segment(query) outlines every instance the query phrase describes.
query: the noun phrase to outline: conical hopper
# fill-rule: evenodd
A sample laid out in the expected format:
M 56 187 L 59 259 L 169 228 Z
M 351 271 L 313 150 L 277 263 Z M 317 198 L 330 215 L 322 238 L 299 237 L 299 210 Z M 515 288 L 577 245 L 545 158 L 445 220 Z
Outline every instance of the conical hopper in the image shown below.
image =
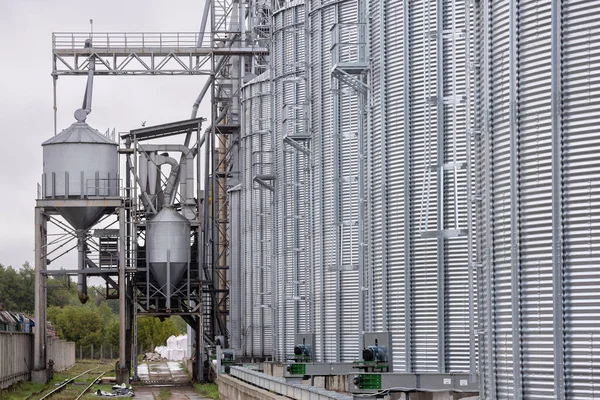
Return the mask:
M 176 211 L 169 207 L 164 207 L 161 211 L 147 223 L 147 232 L 146 249 L 149 267 L 152 274 L 161 288 L 169 282 L 172 287 L 176 287 L 182 278 L 186 271 L 190 254 L 190 222 Z
M 57 207 L 56 209 L 60 214 L 71 226 L 77 230 L 87 230 L 98 222 L 107 210 L 107 207 Z

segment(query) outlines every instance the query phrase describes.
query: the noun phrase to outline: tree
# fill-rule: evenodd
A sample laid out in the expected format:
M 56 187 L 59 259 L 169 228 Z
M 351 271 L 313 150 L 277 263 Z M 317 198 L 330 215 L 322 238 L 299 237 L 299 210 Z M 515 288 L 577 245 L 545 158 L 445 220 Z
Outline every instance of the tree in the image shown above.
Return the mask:
M 0 308 L 11 311 L 32 313 L 34 309 L 34 278 L 35 274 L 33 268 L 26 262 L 18 273 L 12 266 L 5 267 L 0 264 Z
M 68 277 L 64 281 L 59 278 L 50 277 L 47 282 L 47 302 L 48 306 L 64 307 L 68 305 L 74 305 L 79 303 L 76 286 Z
M 102 335 L 102 328 L 103 322 L 100 313 L 90 307 L 69 305 L 63 308 L 54 307 L 50 307 L 47 312 L 48 319 L 53 323 L 59 337 L 65 340 L 72 341 L 79 345 L 88 346 L 92 344 L 98 345 L 101 341 Z
M 138 320 L 138 342 L 142 347 L 144 349 L 153 351 L 155 346 L 166 345 L 166 340 L 173 335 L 178 335 L 182 333 L 177 327 L 172 319 L 168 318 L 163 321 L 156 317 L 140 317 Z

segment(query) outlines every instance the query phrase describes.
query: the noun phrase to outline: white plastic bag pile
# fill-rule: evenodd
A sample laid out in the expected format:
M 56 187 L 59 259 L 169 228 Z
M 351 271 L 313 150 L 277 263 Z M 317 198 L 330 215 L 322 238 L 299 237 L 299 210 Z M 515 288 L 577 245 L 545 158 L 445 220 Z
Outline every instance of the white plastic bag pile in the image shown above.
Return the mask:
M 189 355 L 187 353 L 187 334 L 183 335 L 177 336 L 172 336 L 167 339 L 167 346 L 159 346 L 155 348 L 155 352 L 159 354 L 162 358 L 173 361 L 181 361 L 185 358 L 189 358 Z

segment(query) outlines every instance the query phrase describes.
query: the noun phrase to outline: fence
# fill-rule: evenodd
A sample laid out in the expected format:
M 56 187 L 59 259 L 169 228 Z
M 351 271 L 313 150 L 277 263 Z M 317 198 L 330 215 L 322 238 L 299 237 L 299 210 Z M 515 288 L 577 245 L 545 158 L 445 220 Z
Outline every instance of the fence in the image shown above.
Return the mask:
M 56 371 L 61 371 L 71 368 L 75 363 L 75 343 L 48 337 L 47 340 L 47 359 L 54 361 L 53 369 Z
M 19 381 L 28 379 L 30 371 L 33 366 L 33 335 L 28 333 L 6 332 L 0 332 L 0 389 L 3 389 Z
M 27 380 L 33 367 L 34 349 L 33 345 L 34 341 L 34 336 L 30 333 L 6 332 L 0 332 L 0 389 L 6 388 L 19 381 Z M 52 360 L 54 364 L 53 368 L 56 371 L 66 370 L 75 364 L 75 343 L 62 340 L 55 338 L 48 337 L 46 345 L 47 347 L 47 360 Z
M 118 352 L 119 348 L 118 346 L 108 345 L 91 345 L 85 346 L 79 345 L 76 349 L 76 358 L 79 360 L 86 360 L 90 359 L 95 360 L 116 360 L 119 356 Z

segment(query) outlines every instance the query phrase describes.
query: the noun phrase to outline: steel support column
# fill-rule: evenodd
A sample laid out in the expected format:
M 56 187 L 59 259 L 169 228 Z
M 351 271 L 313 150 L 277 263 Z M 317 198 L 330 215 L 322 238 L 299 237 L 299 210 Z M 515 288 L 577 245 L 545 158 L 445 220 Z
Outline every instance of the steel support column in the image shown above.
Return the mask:
M 127 367 L 128 360 L 127 355 L 127 325 L 126 316 L 127 312 L 126 261 L 126 244 L 127 240 L 126 233 L 126 211 L 125 207 L 118 208 L 119 216 L 119 229 L 120 233 L 119 238 L 119 309 L 120 313 L 119 336 L 119 363 L 117 373 L 117 383 L 129 383 L 129 371 Z

